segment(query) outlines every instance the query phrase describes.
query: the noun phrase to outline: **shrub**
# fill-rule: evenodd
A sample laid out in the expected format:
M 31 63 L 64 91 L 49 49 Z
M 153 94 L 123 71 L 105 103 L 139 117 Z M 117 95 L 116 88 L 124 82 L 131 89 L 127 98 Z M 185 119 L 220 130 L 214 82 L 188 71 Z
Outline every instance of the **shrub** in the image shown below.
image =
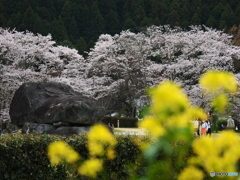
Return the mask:
M 81 156 L 81 160 L 86 160 L 89 155 L 87 148 L 87 140 L 86 135 L 63 136 L 51 135 L 24 135 L 20 134 L 12 135 L 5 134 L 0 137 L 0 171 L 1 179 L 6 180 L 33 180 L 31 179 L 40 180 L 54 180 L 58 179 L 60 180 L 64 180 L 75 175 L 69 173 L 71 171 L 66 171 L 67 167 L 67 164 L 60 165 L 56 166 L 51 166 L 50 162 L 47 155 L 47 147 L 52 141 L 62 140 L 66 142 L 76 150 Z M 140 159 L 140 150 L 136 144 L 135 141 L 139 142 L 148 140 L 147 137 L 135 136 L 116 136 L 118 143 L 116 147 L 116 151 L 117 157 L 113 160 L 106 160 L 106 163 L 104 165 L 104 170 L 99 174 L 98 179 L 104 179 L 107 173 L 108 179 L 117 179 L 121 180 L 128 179 L 130 175 L 129 171 L 132 164 L 137 164 L 137 160 Z
M 0 159 L 0 170 L 1 178 L 8 180 L 21 179 L 25 180 L 32 179 L 40 180 L 45 179 L 66 179 L 65 167 L 61 166 L 55 167 L 51 167 L 49 161 L 48 157 L 46 155 L 46 150 L 49 142 L 53 141 L 58 138 L 52 138 L 49 136 L 36 136 L 28 135 L 30 136 L 22 135 L 4 135 L 0 137 L 0 152 L 1 150 Z

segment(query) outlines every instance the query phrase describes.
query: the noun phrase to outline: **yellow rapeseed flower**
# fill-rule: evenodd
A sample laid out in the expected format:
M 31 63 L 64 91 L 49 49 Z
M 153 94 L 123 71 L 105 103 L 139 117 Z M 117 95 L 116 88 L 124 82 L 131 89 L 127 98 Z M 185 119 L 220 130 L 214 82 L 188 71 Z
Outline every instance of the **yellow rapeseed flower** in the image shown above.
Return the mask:
M 164 134 L 165 131 L 161 124 L 154 118 L 149 116 L 148 116 L 143 119 L 143 120 L 139 122 L 139 127 L 142 128 L 146 129 L 150 134 L 153 138 L 156 138 Z
M 215 93 L 222 90 L 234 93 L 237 91 L 237 81 L 233 74 L 229 72 L 212 70 L 207 72 L 200 78 L 200 84 L 203 88 L 205 90 L 210 93 Z
M 103 156 L 104 154 L 104 144 L 103 144 L 99 142 L 93 141 L 89 141 L 88 143 L 88 147 L 90 155 L 92 156 L 96 156 L 100 155 L 98 156 Z
M 201 120 L 205 120 L 207 119 L 207 115 L 205 111 L 203 109 L 195 107 L 189 107 L 186 112 L 190 117 L 189 116 L 190 120 L 198 119 Z
M 103 160 L 99 159 L 91 159 L 84 161 L 82 165 L 78 168 L 78 173 L 85 176 L 92 177 L 92 178 L 96 177 L 97 173 L 101 171 L 103 167 Z
M 107 148 L 106 153 L 108 159 L 113 160 L 116 156 L 116 154 L 113 148 Z
M 105 143 L 109 143 L 109 144 L 114 146 L 115 144 L 116 146 L 117 142 L 116 140 L 109 130 L 104 126 L 100 124 L 96 124 L 98 125 L 94 125 L 91 129 L 88 135 L 88 140 L 91 141 L 97 141 Z
M 98 124 L 92 127 L 88 135 L 88 146 L 89 152 L 91 156 L 103 156 L 105 152 L 105 147 L 108 147 L 113 148 L 117 143 L 116 139 L 115 138 L 111 133 L 105 126 Z M 106 157 L 112 158 L 114 157 L 110 155 Z
M 176 128 L 177 127 L 190 127 L 188 126 L 192 127 L 192 131 L 193 129 L 192 123 L 189 123 L 192 121 L 197 119 L 206 120 L 207 116 L 205 112 L 200 108 L 193 107 L 189 106 L 183 113 L 179 114 L 177 114 L 169 118 L 168 118 L 166 122 L 164 122 L 164 126 L 172 127 Z
M 68 163 L 72 163 L 77 161 L 80 157 L 78 153 L 74 150 L 73 150 L 71 146 L 69 146 L 66 142 L 62 141 L 57 141 L 50 143 L 48 147 L 48 156 L 50 160 L 51 164 L 56 165 L 60 163 L 61 163 L 62 160 L 66 161 Z
M 237 162 L 240 158 L 240 154 L 239 150 L 240 146 L 240 141 L 238 137 L 238 135 L 233 132 L 229 131 L 225 131 L 227 132 L 223 132 L 217 137 L 207 137 L 205 136 L 195 140 L 193 143 L 193 148 L 195 152 L 197 155 L 197 157 L 193 157 L 189 162 L 194 164 L 196 163 L 199 165 L 203 165 L 207 171 L 209 173 L 213 171 L 216 172 L 234 172 L 236 171 L 235 166 Z
M 222 94 L 224 93 L 220 94 L 213 98 L 212 102 L 212 106 L 216 111 L 217 112 L 221 113 L 222 111 L 223 113 L 228 103 L 228 99 L 226 95 L 227 94 Z
M 163 117 L 167 117 L 170 115 L 184 111 L 189 105 L 190 103 L 185 93 L 181 90 L 179 86 L 178 86 L 174 83 L 170 81 L 166 81 L 162 83 L 161 83 L 157 86 L 149 91 L 152 98 L 152 104 L 151 109 L 155 115 L 159 115 Z
M 202 180 L 204 177 L 204 175 L 202 171 L 198 169 L 193 166 L 188 166 L 190 167 L 185 168 L 180 174 L 178 177 L 178 180 Z

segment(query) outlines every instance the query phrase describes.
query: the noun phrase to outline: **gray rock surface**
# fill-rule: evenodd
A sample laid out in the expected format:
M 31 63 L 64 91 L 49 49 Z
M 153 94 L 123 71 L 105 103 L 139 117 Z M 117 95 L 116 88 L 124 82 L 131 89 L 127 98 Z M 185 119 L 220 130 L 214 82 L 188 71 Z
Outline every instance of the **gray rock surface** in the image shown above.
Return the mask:
M 47 124 L 31 123 L 25 123 L 22 129 L 22 133 L 26 134 L 30 134 L 34 133 L 39 134 L 53 134 L 64 135 L 68 135 L 79 134 L 88 132 L 91 126 L 76 127 L 69 126 L 65 126 L 57 127 L 57 128 L 52 125 Z
M 56 128 L 52 125 L 46 124 L 30 123 L 25 123 L 22 129 L 22 133 L 25 134 L 29 134 L 33 133 L 40 134 L 46 133 L 50 131 L 54 131 Z
M 27 134 L 35 133 L 38 134 L 51 134 L 68 135 L 79 134 L 83 133 L 88 132 L 93 124 L 99 123 L 101 119 L 105 114 L 105 109 L 101 106 L 97 100 L 84 96 L 80 93 L 75 91 L 69 86 L 65 84 L 61 83 L 51 82 L 37 82 L 33 83 L 23 83 L 15 93 L 10 106 L 10 110 L 11 124 L 15 127 L 22 129 L 22 133 Z M 16 131 L 12 131 L 9 129 L 13 133 Z
M 47 124 L 52 125 L 58 123 L 64 123 L 71 124 L 71 126 L 82 126 L 91 125 L 100 121 L 100 120 L 105 113 L 104 108 L 100 106 L 97 100 L 84 96 L 80 93 L 75 91 L 69 86 L 65 84 L 61 83 L 51 82 L 30 82 L 22 84 L 19 88 L 15 93 L 10 106 L 10 112 L 11 122 L 18 126 L 22 126 L 26 123 L 32 123 Z
M 56 130 L 51 130 L 46 132 L 47 134 L 51 134 L 66 135 L 80 134 L 89 132 L 91 126 L 86 126 L 78 127 L 74 126 L 76 127 L 72 126 L 70 127 L 66 126 L 62 126 L 55 129 Z

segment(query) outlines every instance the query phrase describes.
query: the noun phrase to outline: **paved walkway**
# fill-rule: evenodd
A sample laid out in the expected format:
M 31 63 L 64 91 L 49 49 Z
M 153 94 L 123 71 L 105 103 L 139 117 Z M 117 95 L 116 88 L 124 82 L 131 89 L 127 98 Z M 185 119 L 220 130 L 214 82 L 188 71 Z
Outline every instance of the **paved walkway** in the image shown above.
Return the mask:
M 119 135 L 146 135 L 146 131 L 144 129 L 138 128 L 115 128 L 113 129 L 117 131 L 114 132 L 114 134 Z
M 114 134 L 119 135 L 146 135 L 146 131 L 144 129 L 140 128 L 115 128 L 113 129 L 117 131 L 114 132 Z M 217 132 L 219 133 L 213 133 L 212 132 L 211 137 L 216 137 L 220 135 L 221 133 L 221 131 Z M 237 133 L 239 136 L 240 139 L 240 133 Z

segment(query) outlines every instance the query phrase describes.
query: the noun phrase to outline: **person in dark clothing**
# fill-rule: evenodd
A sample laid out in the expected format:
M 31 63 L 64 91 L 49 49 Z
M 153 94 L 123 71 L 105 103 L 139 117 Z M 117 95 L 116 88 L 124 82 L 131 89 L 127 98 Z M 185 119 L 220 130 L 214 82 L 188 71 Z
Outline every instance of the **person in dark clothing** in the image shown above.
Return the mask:
M 212 128 L 212 124 L 210 120 L 208 120 L 207 123 L 207 135 L 211 136 L 212 131 L 211 126 Z
M 217 114 L 213 114 L 213 116 L 212 120 L 213 118 L 212 123 L 212 134 L 214 132 L 218 133 L 218 118 Z

